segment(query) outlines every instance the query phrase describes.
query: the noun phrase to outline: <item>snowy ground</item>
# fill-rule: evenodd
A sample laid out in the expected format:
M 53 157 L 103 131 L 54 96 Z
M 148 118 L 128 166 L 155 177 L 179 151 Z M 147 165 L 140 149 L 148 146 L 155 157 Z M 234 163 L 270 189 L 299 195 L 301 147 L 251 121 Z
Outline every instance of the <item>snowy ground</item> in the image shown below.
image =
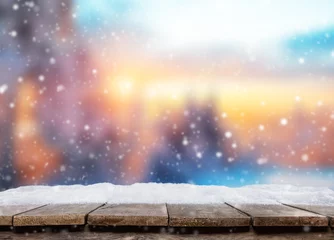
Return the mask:
M 241 203 L 256 203 L 277 204 L 280 202 L 319 205 L 334 205 L 334 191 L 328 188 L 310 187 L 299 187 L 288 185 L 253 185 L 236 188 L 232 188 L 221 186 L 201 186 L 185 184 L 173 184 L 139 183 L 127 186 L 115 185 L 108 183 L 102 183 L 86 186 L 79 185 L 63 186 L 27 186 L 0 192 L 0 205 L 17 204 L 34 204 L 67 203 L 102 203 L 106 202 L 111 203 L 222 203 L 226 202 Z

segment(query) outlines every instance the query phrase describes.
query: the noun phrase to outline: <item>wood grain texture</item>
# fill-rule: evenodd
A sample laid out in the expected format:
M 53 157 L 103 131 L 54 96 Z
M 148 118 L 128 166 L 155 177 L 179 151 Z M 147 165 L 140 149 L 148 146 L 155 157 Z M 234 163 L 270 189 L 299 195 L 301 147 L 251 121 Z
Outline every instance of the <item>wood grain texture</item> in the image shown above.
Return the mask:
M 328 226 L 328 221 L 327 217 L 321 215 L 298 209 L 279 204 L 275 205 L 248 204 L 235 204 L 229 203 L 230 205 L 243 212 L 246 213 L 252 217 L 252 225 L 256 227 L 269 226 L 273 226 L 277 227 L 284 226 L 311 226 L 324 227 Z
M 123 233 L 101 232 L 71 232 L 49 233 L 16 234 L 9 232 L 0 232 L 0 239 L 9 240 L 59 240 L 70 239 L 93 240 L 188 240 L 192 239 L 197 240 L 268 240 L 317 240 L 315 239 L 324 240 L 334 240 L 334 233 L 291 233 L 269 234 L 262 234 L 260 235 L 253 232 L 216 234 L 197 234 L 196 232 L 193 234 L 180 235 L 164 233 Z
M 88 215 L 88 224 L 98 226 L 168 226 L 168 218 L 167 209 L 165 204 L 108 204 L 94 211 Z
M 41 207 L 44 205 L 7 205 L 5 206 L 0 206 L 0 226 L 12 226 L 13 220 L 13 216 L 17 214 L 25 212 L 39 207 Z
M 14 216 L 13 221 L 13 226 L 19 227 L 26 226 L 46 226 L 69 225 L 84 225 L 86 220 L 86 215 L 103 204 L 56 204 L 54 205 L 47 205 L 43 207 Z
M 243 214 L 229 206 L 225 204 L 167 204 L 167 206 L 169 217 L 169 225 L 175 227 L 233 227 L 250 226 L 250 219 L 247 215 Z
M 309 211 L 323 215 L 328 217 L 330 222 L 330 226 L 333 227 L 334 227 L 334 204 L 333 206 L 317 205 L 312 205 L 294 204 L 286 204 L 286 205 Z

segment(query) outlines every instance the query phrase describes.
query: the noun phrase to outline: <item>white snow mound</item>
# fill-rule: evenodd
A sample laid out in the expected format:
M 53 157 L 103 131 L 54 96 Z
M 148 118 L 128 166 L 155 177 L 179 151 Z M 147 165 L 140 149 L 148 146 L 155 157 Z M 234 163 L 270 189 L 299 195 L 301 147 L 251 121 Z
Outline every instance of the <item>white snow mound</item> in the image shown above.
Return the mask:
M 328 205 L 334 205 L 334 191 L 328 188 L 310 187 L 300 187 L 289 185 L 251 185 L 238 188 L 231 188 L 223 186 L 202 186 L 187 184 L 169 184 L 147 183 L 138 183 L 131 185 L 115 185 L 108 183 L 102 183 L 86 186 L 81 185 L 59 186 L 25 186 L 0 192 L 0 205 L 34 204 L 87 203 L 174 203 L 202 204 L 207 203 L 222 203 L 226 202 L 235 203 L 250 203 L 273 204 L 278 204 L 282 202 L 293 204 Z

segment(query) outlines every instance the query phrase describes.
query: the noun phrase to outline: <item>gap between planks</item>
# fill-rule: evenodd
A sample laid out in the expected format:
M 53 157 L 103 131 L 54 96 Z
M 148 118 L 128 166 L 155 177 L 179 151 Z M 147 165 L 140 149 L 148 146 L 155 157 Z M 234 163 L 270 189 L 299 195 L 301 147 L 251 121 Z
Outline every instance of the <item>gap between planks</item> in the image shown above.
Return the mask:
M 101 202 L 96 204 L 52 204 L 36 209 L 32 210 L 13 216 L 13 226 L 16 227 L 41 226 L 61 226 L 82 225 L 86 225 L 86 217 L 89 213 L 103 205 Z
M 22 210 L 16 210 L 11 217 L 11 222 L 1 226 L 40 226 L 73 225 L 93 225 L 97 223 L 104 226 L 143 226 L 188 227 L 222 227 L 255 226 L 312 226 L 323 227 L 329 225 L 333 227 L 333 223 L 329 224 L 331 219 L 332 213 L 320 212 L 285 204 L 279 205 L 273 205 L 278 210 L 284 208 L 286 212 L 302 213 L 297 216 L 293 214 L 286 216 L 278 214 L 273 211 L 271 215 L 260 215 L 253 211 L 251 211 L 244 206 L 230 203 L 213 205 L 209 204 L 161 204 L 157 209 L 153 207 L 151 213 L 145 216 L 145 209 L 150 209 L 150 204 L 139 204 L 129 211 L 129 204 L 110 204 L 113 206 L 118 206 L 118 213 L 108 204 L 80 204 L 86 206 L 84 211 L 78 212 L 75 210 L 79 204 L 69 204 L 73 207 L 66 211 L 52 211 L 56 214 L 48 216 L 44 210 L 55 208 L 55 205 L 43 205 L 27 206 Z M 104 223 L 93 222 L 90 216 L 99 215 L 99 217 L 110 214 L 104 219 Z M 264 212 L 268 205 L 258 205 L 252 205 L 260 211 Z M 232 214 L 226 215 L 222 209 L 228 209 Z M 109 210 L 105 212 L 105 207 L 109 205 Z M 9 206 L 0 206 L 3 209 Z M 332 208 L 334 214 L 334 206 L 329 206 Z M 71 219 L 71 214 L 76 216 Z M 115 219 L 110 221 L 110 216 Z M 124 209 L 126 214 L 122 216 Z M 79 222 L 78 218 L 82 219 Z M 245 222 L 248 221 L 248 226 Z M 250 219 L 253 219 L 252 223 Z
M 302 210 L 290 207 L 285 205 L 279 204 L 239 204 L 227 203 L 231 206 L 251 216 L 252 218 L 252 226 L 255 227 L 301 227 L 305 226 L 316 227 L 328 227 L 328 218 L 322 215 L 313 213 L 309 211 Z
M 322 215 L 327 217 L 329 221 L 329 225 L 330 227 L 334 227 L 334 204 L 333 206 L 321 205 L 315 205 L 297 204 L 292 204 L 282 203 L 282 204 L 290 207 L 295 208 L 302 210 L 311 212 Z

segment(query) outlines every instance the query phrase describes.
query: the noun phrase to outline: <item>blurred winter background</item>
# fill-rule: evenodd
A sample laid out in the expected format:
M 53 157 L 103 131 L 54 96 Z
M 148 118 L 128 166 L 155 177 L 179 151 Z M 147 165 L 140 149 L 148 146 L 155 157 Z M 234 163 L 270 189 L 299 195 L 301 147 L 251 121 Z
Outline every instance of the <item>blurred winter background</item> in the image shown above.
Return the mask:
M 282 183 L 334 187 L 334 1 L 330 0 L 253 0 L 83 0 L 0 0 L 0 189 L 31 184 L 87 184 L 99 182 L 111 182 L 117 184 L 128 184 L 136 182 L 163 182 L 226 185 L 233 186 L 262 183 Z

